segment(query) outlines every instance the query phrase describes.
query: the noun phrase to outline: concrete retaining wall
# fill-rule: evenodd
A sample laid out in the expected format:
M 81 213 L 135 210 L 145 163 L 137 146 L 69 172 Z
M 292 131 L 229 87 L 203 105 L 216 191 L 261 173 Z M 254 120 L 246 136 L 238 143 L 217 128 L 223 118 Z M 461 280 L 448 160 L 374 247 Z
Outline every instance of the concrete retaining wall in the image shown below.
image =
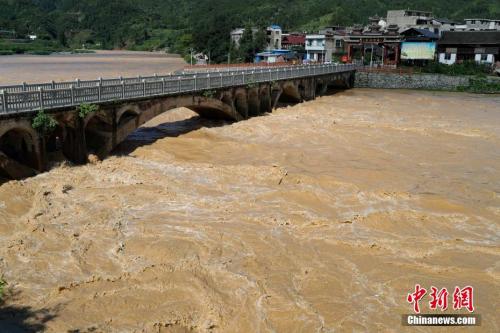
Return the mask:
M 398 89 L 417 89 L 440 90 L 457 90 L 458 87 L 466 87 L 470 85 L 470 79 L 475 77 L 469 76 L 451 76 L 439 74 L 410 74 L 388 73 L 367 72 L 357 71 L 355 79 L 355 87 L 364 88 Z M 500 79 L 493 77 L 488 77 L 486 81 L 500 83 Z

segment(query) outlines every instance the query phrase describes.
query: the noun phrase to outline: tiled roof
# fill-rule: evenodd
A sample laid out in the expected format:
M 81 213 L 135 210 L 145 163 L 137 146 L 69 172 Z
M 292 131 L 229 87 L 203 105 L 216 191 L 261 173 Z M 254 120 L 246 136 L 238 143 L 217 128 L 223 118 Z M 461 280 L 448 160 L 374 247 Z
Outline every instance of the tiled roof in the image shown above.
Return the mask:
M 469 31 L 463 32 L 451 31 L 443 32 L 441 39 L 438 44 L 444 45 L 449 44 L 477 44 L 496 45 L 500 45 L 500 31 Z

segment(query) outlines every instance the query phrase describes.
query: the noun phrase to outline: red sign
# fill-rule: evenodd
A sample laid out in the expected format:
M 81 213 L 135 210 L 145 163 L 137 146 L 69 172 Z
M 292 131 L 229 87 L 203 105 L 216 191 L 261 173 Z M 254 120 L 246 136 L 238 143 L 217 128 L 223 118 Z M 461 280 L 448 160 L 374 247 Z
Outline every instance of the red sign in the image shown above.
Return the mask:
M 463 288 L 455 287 L 453 295 L 453 309 L 458 310 L 465 308 L 470 312 L 474 312 L 473 293 L 473 287 L 467 286 Z M 445 311 L 448 307 L 448 300 L 449 294 L 447 288 L 438 289 L 432 285 L 429 295 L 430 298 L 429 305 L 430 310 L 437 310 L 438 308 L 442 311 Z M 427 293 L 426 289 L 417 284 L 414 292 L 407 295 L 407 302 L 413 305 L 414 312 L 418 314 L 420 313 L 420 302 Z

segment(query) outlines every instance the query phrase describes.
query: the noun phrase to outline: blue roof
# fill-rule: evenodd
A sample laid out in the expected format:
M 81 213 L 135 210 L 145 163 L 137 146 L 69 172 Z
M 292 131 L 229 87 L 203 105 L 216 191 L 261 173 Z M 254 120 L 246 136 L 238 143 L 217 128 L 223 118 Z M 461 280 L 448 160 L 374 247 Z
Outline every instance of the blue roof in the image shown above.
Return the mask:
M 411 30 L 417 31 L 418 33 L 424 37 L 432 39 L 439 39 L 439 35 L 435 34 L 435 33 L 430 31 L 426 29 L 414 28 L 410 28 L 405 30 L 401 33 L 403 34 L 408 31 Z
M 271 25 L 270 27 L 273 29 L 280 29 L 281 31 L 281 27 L 278 25 Z

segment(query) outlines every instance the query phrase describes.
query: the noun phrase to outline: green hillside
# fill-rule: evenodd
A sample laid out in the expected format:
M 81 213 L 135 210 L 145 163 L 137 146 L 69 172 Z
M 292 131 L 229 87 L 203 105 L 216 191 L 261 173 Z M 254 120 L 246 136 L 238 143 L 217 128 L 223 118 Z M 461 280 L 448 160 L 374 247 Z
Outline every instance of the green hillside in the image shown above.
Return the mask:
M 315 30 L 324 25 L 366 23 L 368 17 L 375 14 L 384 16 L 387 9 L 396 9 L 409 8 L 433 11 L 437 17 L 446 17 L 452 19 L 461 19 L 469 17 L 500 18 L 500 5 L 498 1 L 484 0 L 454 0 L 452 6 L 450 1 L 422 0 L 407 1 L 371 0 L 354 0 L 350 1 L 330 0 L 279 0 L 254 2 L 238 0 L 99 0 L 0 0 L 0 30 L 15 30 L 19 38 L 31 32 L 37 34 L 41 40 L 67 48 L 80 48 L 83 44 L 100 48 L 122 48 L 147 50 L 168 48 L 173 52 L 185 53 L 192 47 L 200 51 L 211 51 L 215 61 L 224 61 L 229 48 L 229 32 L 232 28 L 249 24 L 264 26 L 271 23 L 278 24 L 288 30 Z

